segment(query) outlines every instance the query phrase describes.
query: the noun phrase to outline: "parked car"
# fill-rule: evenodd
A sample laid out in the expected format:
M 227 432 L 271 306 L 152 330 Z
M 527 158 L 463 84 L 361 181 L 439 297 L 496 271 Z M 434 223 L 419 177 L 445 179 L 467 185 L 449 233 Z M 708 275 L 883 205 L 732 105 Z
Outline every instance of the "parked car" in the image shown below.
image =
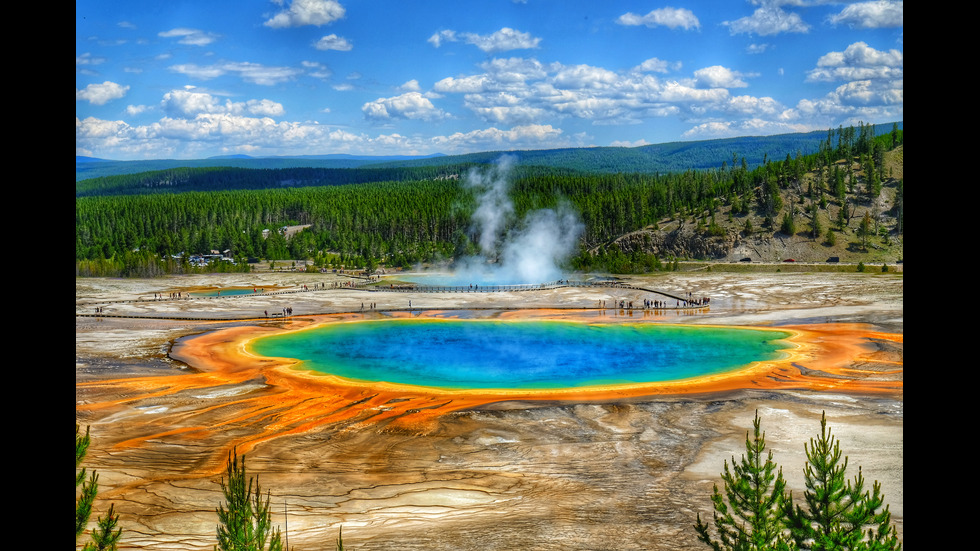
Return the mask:
M 752 261 L 750 257 L 745 257 L 741 259 L 740 262 L 750 262 Z
M 791 258 L 783 260 L 783 262 L 796 262 L 796 260 Z
M 836 263 L 840 262 L 840 258 L 836 256 L 832 256 L 834 257 L 829 257 L 826 262 L 831 263 Z

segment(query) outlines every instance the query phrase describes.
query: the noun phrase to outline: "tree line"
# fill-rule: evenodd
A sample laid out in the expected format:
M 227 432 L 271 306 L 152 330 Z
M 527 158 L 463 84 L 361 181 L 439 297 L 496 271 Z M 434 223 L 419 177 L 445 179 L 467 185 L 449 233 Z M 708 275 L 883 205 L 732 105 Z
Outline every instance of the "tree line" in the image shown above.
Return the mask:
M 414 178 L 326 185 L 284 186 L 278 184 L 287 172 L 239 169 L 187 169 L 184 173 L 216 179 L 220 190 L 161 193 L 79 195 L 76 199 L 76 274 L 93 275 L 118 269 L 127 275 L 184 272 L 190 268 L 179 259 L 213 250 L 230 252 L 234 259 L 308 259 L 319 265 L 364 266 L 381 263 L 399 267 L 451 257 L 470 248 L 475 239 L 469 220 L 476 203 L 461 181 L 473 166 L 401 168 Z M 582 238 L 582 251 L 608 243 L 617 236 L 649 226 L 668 216 L 703 218 L 705 232 L 718 232 L 715 216 L 723 206 L 734 215 L 755 214 L 762 218 L 761 229 L 792 233 L 801 208 L 783 201 L 788 189 L 806 205 L 806 212 L 814 213 L 832 203 L 838 206 L 835 221 L 839 229 L 850 223 L 856 201 L 871 203 L 881 190 L 884 151 L 902 144 L 902 130 L 880 135 L 863 128 L 830 130 L 818 153 L 791 155 L 750 168 L 745 158 L 734 154 L 717 169 L 663 173 L 587 173 L 561 168 L 521 166 L 515 171 L 510 193 L 519 219 L 526 212 L 567 202 L 578 212 L 586 228 Z M 287 240 L 276 230 L 285 225 L 307 224 L 311 227 Z M 314 177 L 326 169 L 289 169 L 290 178 Z M 161 180 L 161 174 L 125 176 L 131 182 Z M 579 255 L 579 266 L 595 266 L 603 260 Z M 903 231 L 903 207 L 900 199 L 893 208 L 898 209 L 899 232 Z M 186 189 L 208 186 L 200 181 Z M 651 267 L 662 259 L 643 261 Z M 170 171 L 178 180 L 182 171 Z M 817 235 L 825 228 L 813 227 Z

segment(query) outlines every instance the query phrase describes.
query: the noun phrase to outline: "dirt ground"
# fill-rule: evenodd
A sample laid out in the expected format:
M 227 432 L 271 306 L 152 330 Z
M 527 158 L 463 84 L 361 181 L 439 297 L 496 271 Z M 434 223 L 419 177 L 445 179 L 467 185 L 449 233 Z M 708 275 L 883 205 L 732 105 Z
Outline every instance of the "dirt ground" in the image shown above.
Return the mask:
M 725 460 L 739 459 L 756 410 L 760 415 L 767 442 L 798 500 L 803 491 L 804 444 L 817 435 L 823 411 L 849 462 L 849 476 L 860 466 L 866 479 L 879 481 L 900 535 L 903 531 L 903 276 L 892 274 L 676 274 L 629 278 L 622 281 L 675 296 L 710 296 L 710 309 L 666 311 L 655 316 L 624 312 L 614 313 L 639 322 L 754 326 L 853 325 L 884 337 L 866 339 L 863 353 L 844 366 L 865 378 L 886 381 L 889 391 L 857 392 L 839 376 L 820 375 L 835 385 L 766 388 L 749 386 L 717 392 L 625 397 L 621 399 L 501 400 L 449 412 L 423 431 L 359 418 L 324 424 L 302 423 L 311 400 L 288 402 L 291 395 L 273 373 L 217 378 L 206 369 L 174 359 L 172 350 L 193 336 L 236 327 L 281 328 L 304 316 L 345 313 L 374 316 L 429 310 L 466 309 L 475 316 L 493 316 L 516 309 L 563 309 L 575 315 L 592 315 L 600 301 L 643 300 L 651 295 L 630 289 L 576 287 L 504 293 L 411 293 L 345 288 L 350 279 L 333 274 L 265 273 L 169 277 L 150 280 L 76 279 L 76 423 L 91 426 L 93 443 L 84 465 L 100 473 L 100 493 L 92 520 L 114 502 L 124 532 L 120 549 L 189 550 L 213 549 L 223 467 L 229 443 L 246 447 L 248 469 L 272 495 L 273 521 L 287 533 L 290 548 L 331 549 L 342 525 L 345 546 L 354 549 L 701 549 L 692 530 L 697 514 L 711 518 L 711 486 L 719 483 Z M 291 308 L 292 319 L 270 316 Z M 224 296 L 205 297 L 202 292 L 219 289 Z M 243 295 L 231 295 L 237 289 L 255 290 Z M 378 415 L 394 406 L 382 403 Z

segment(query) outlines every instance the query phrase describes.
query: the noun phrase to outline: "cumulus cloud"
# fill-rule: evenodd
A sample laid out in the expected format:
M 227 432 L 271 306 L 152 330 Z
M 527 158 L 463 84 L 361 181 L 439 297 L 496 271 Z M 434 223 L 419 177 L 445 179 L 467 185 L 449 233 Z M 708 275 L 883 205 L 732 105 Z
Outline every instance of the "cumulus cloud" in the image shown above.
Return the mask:
M 784 11 L 777 0 L 764 0 L 762 5 L 754 11 L 752 15 L 732 21 L 725 21 L 723 24 L 729 27 L 731 35 L 742 34 L 753 34 L 764 36 L 786 33 L 809 33 L 810 26 L 804 22 L 800 16 L 796 13 Z
M 270 28 L 284 28 L 310 25 L 319 26 L 330 23 L 344 17 L 345 9 L 337 0 L 292 0 L 287 7 L 263 23 Z M 284 0 L 274 0 L 277 4 L 282 5 Z
M 158 33 L 158 36 L 165 38 L 178 38 L 178 43 L 186 45 L 201 46 L 205 46 L 210 44 L 217 40 L 218 36 L 212 33 L 205 32 L 197 29 L 185 28 L 177 28 Z
M 400 86 L 400 89 L 406 91 L 412 91 L 417 92 L 421 90 L 421 87 L 416 79 L 413 79 L 406 82 Z
M 494 127 L 466 132 L 459 132 L 446 136 L 438 136 L 432 139 L 432 143 L 436 145 L 438 149 L 452 151 L 477 151 L 505 147 L 515 149 L 534 148 L 546 143 L 549 147 L 555 144 L 555 140 L 562 134 L 562 130 L 549 125 L 532 124 L 515 126 L 507 130 Z
M 596 125 L 625 123 L 634 124 L 650 118 L 677 115 L 699 116 L 705 110 L 724 110 L 730 97 L 729 89 L 747 86 L 746 79 L 757 75 L 739 72 L 720 66 L 701 68 L 687 78 L 667 80 L 654 76 L 652 72 L 678 70 L 681 65 L 653 58 L 636 67 L 623 71 L 615 71 L 602 67 L 585 64 L 569 65 L 558 63 L 543 64 L 533 59 L 511 58 L 489 60 L 480 65 L 482 72 L 471 75 L 445 78 L 435 83 L 433 89 L 439 93 L 463 95 L 463 105 L 485 121 L 497 124 L 524 125 L 548 119 L 569 117 L 587 120 Z
M 414 91 L 388 98 L 381 98 L 364 104 L 361 109 L 366 118 L 373 120 L 388 120 L 393 118 L 416 119 L 429 121 L 445 118 L 447 114 L 433 105 L 431 101 L 420 93 Z
M 256 106 L 255 102 L 242 102 L 232 109 L 220 102 L 202 102 L 215 112 L 189 109 L 184 114 L 175 109 L 157 122 L 133 127 L 123 121 L 104 120 L 90 117 L 80 121 L 76 116 L 76 154 L 102 156 L 121 159 L 146 157 L 197 158 L 223 153 L 280 154 L 314 154 L 326 151 L 367 154 L 425 154 L 437 151 L 451 154 L 498 149 L 533 149 L 590 145 L 577 136 L 565 139 L 561 130 L 548 125 L 522 125 L 507 129 L 494 127 L 433 137 L 407 136 L 396 133 L 379 135 L 374 137 L 312 122 L 279 122 L 267 116 L 258 116 L 248 113 L 248 106 Z
M 634 68 L 635 71 L 646 72 L 650 72 L 667 73 L 671 71 L 675 71 L 681 68 L 681 62 L 671 62 L 659 59 L 654 57 L 646 60 Z
M 871 120 L 901 120 L 904 116 L 903 52 L 896 50 L 881 51 L 873 48 L 862 42 L 855 42 L 842 51 L 831 52 L 819 58 L 816 68 L 807 73 L 807 82 L 816 83 L 836 82 L 840 84 L 822 97 L 801 99 L 792 109 L 787 110 L 781 115 L 783 120 L 792 121 L 807 120 L 814 124 L 822 124 L 826 127 L 838 124 L 854 124 Z
M 90 84 L 81 90 L 76 89 L 76 101 L 87 101 L 91 104 L 96 105 L 104 105 L 110 101 L 124 97 L 130 87 L 121 85 L 110 81 L 106 81 L 100 84 Z
M 161 102 L 161 109 L 171 117 L 192 117 L 202 114 L 252 115 L 273 117 L 282 115 L 286 112 L 281 104 L 268 99 L 252 100 L 241 102 L 233 102 L 227 99 L 223 101 L 209 93 L 192 90 L 174 90 L 165 94 Z
M 673 29 L 681 28 L 685 30 L 700 29 L 700 23 L 698 19 L 690 10 L 682 8 L 665 7 L 651 11 L 645 15 L 638 15 L 631 12 L 622 15 L 617 19 L 617 23 L 628 26 L 637 26 L 641 25 L 652 28 L 659 26 L 664 26 Z
M 903 79 L 903 53 L 895 49 L 884 51 L 878 50 L 863 42 L 858 42 L 850 45 L 843 52 L 831 52 L 821 57 L 817 63 L 817 67 L 807 73 L 807 81 L 846 81 L 876 79 Z
M 144 105 L 127 105 L 126 110 L 127 114 L 132 115 L 138 115 L 148 111 L 151 107 Z
M 818 126 L 799 123 L 793 123 L 757 118 L 735 121 L 713 121 L 700 124 L 683 133 L 682 137 L 689 139 L 711 139 L 744 136 L 753 136 L 805 132 L 816 130 L 825 130 L 827 126 Z
M 345 51 L 349 51 L 353 49 L 353 46 L 346 38 L 340 37 L 335 34 L 332 34 L 321 37 L 313 46 L 318 50 L 324 51 L 328 50 Z
M 743 74 L 725 67 L 717 65 L 696 70 L 694 73 L 695 85 L 700 88 L 724 88 L 745 87 L 749 85 L 742 78 Z
M 874 1 L 857 3 L 846 6 L 840 13 L 830 17 L 829 22 L 836 25 L 841 24 L 856 28 L 876 28 L 899 27 L 903 26 L 903 1 L 878 0 Z
M 474 33 L 458 33 L 452 30 L 442 30 L 432 35 L 427 41 L 437 48 L 444 43 L 461 41 L 475 46 L 484 52 L 491 53 L 520 49 L 537 49 L 542 38 L 534 37 L 528 33 L 505 27 L 489 35 L 481 35 Z

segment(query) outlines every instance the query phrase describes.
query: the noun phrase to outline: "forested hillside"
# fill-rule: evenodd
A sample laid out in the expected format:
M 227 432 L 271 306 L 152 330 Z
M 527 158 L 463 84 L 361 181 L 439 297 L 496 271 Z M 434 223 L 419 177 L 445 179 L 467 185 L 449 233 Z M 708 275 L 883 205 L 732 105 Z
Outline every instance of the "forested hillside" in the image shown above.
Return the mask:
M 76 275 L 148 275 L 191 270 L 186 261 L 191 254 L 226 250 L 237 262 L 219 268 L 241 270 L 248 259 L 305 259 L 320 267 L 411 266 L 421 262 L 451 259 L 472 252 L 479 236 L 472 233 L 471 216 L 475 199 L 459 180 L 478 164 L 457 163 L 432 166 L 343 169 L 302 168 L 288 169 L 186 168 L 82 181 L 76 185 Z M 902 165 L 903 132 L 896 124 L 886 134 L 864 125 L 825 132 L 814 153 L 786 152 L 764 156 L 764 162 L 754 167 L 735 150 L 718 167 L 661 173 L 592 171 L 522 164 L 514 173 L 510 194 L 518 219 L 525 212 L 566 202 L 578 213 L 585 228 L 578 254 L 569 261 L 576 269 L 619 272 L 652 270 L 675 258 L 719 259 L 753 248 L 762 251 L 767 241 L 801 241 L 814 251 L 814 259 L 841 250 L 871 259 L 884 248 L 900 259 L 904 222 Z M 312 225 L 287 241 L 276 229 L 291 224 Z

